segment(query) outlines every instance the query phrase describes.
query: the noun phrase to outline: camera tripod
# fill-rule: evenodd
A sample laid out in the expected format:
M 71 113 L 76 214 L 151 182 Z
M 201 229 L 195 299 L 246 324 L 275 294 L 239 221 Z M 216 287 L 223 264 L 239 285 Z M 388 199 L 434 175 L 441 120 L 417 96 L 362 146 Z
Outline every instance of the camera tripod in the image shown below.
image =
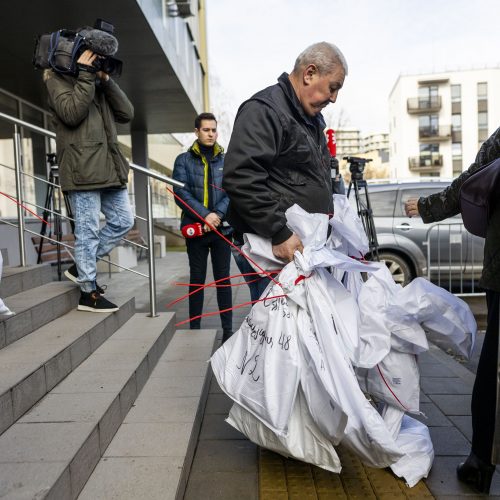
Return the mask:
M 363 173 L 366 163 L 373 160 L 364 158 L 352 157 L 343 157 L 349 164 L 349 169 L 351 174 L 351 178 L 347 193 L 348 199 L 352 188 L 355 196 L 358 217 L 359 216 L 368 239 L 370 259 L 379 261 L 378 247 L 378 243 L 370 200 L 366 181 L 363 177 Z M 364 195 L 364 200 L 361 195 Z M 363 190 L 361 194 L 359 192 Z
M 56 156 L 53 152 L 46 155 L 49 168 L 49 181 L 43 213 L 43 220 L 40 233 L 40 241 L 38 249 L 38 255 L 37 262 L 39 265 L 42 261 L 43 246 L 47 230 L 48 220 L 52 219 L 54 229 L 50 228 L 48 237 L 54 236 L 54 238 L 58 243 L 56 244 L 57 260 L 57 267 L 58 279 L 61 280 L 62 271 L 61 268 L 61 256 L 62 226 L 61 197 L 63 198 L 67 215 L 69 218 L 72 232 L 74 233 L 74 224 L 72 211 L 68 196 L 60 191 L 59 174 L 59 169 L 56 163 Z M 55 244 L 53 243 L 49 241 L 50 244 Z

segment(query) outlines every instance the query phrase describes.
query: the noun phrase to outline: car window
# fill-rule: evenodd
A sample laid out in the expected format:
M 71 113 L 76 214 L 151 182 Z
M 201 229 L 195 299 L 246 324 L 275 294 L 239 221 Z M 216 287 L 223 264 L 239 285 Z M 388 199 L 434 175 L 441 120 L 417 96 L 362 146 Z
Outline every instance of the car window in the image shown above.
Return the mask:
M 439 186 L 441 187 L 421 188 L 405 189 L 401 189 L 400 201 L 397 206 L 395 212 L 395 217 L 406 216 L 404 206 L 407 200 L 411 198 L 415 198 L 426 197 L 432 194 L 442 191 L 446 186 Z
M 381 191 L 371 192 L 368 186 L 368 193 L 370 201 L 373 214 L 374 217 L 392 217 L 394 212 L 394 207 L 396 199 L 397 191 L 396 189 L 388 191 Z M 360 193 L 360 196 L 363 203 L 366 203 L 365 195 Z

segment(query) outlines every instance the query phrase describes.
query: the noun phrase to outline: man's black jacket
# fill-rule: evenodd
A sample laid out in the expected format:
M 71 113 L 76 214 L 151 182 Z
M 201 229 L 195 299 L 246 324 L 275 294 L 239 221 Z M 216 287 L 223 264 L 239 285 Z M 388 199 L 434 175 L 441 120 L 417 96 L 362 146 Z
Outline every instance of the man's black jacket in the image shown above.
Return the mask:
M 240 106 L 225 159 L 223 185 L 230 199 L 227 218 L 237 232 L 250 232 L 272 239 L 272 244 L 281 244 L 293 234 L 286 225 L 285 211 L 295 203 L 309 213 L 333 213 L 333 208 L 328 149 L 323 131 L 325 124 L 321 114 L 311 118 L 305 114 L 286 73 L 278 78 L 278 83 L 261 91 Z

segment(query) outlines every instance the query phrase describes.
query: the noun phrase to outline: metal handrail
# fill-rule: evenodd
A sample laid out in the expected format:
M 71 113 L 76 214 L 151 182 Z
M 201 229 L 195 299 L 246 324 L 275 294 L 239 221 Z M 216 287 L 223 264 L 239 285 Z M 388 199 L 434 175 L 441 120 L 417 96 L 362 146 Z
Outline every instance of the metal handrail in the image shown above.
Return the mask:
M 17 211 L 18 225 L 4 220 L 3 222 L 18 229 L 20 260 L 21 266 L 26 266 L 26 255 L 24 237 L 25 232 L 38 236 L 39 234 L 25 227 L 24 212 L 20 203 L 24 203 L 23 196 L 23 174 L 61 189 L 46 179 L 22 171 L 22 144 L 20 132 L 20 127 L 50 138 L 56 139 L 55 133 L 25 121 L 0 112 L 0 119 L 12 123 L 14 127 L 14 149 L 16 192 L 16 197 L 18 202 Z M 150 295 L 150 317 L 157 317 L 156 302 L 156 291 L 154 245 L 154 235 L 152 201 L 152 194 L 150 177 L 176 187 L 184 187 L 183 183 L 166 176 L 133 163 L 129 163 L 131 170 L 144 174 L 147 178 L 146 193 L 147 215 L 146 219 L 137 215 L 136 218 L 147 222 L 148 245 L 144 246 L 126 239 L 122 239 L 135 246 L 148 250 L 148 260 L 149 274 L 145 274 L 123 266 L 105 259 L 99 259 L 117 267 L 141 276 L 148 278 Z M 48 237 L 44 235 L 44 239 L 73 250 L 71 246 Z M 70 218 L 59 214 L 61 217 Z M 12 167 L 4 166 L 11 169 Z

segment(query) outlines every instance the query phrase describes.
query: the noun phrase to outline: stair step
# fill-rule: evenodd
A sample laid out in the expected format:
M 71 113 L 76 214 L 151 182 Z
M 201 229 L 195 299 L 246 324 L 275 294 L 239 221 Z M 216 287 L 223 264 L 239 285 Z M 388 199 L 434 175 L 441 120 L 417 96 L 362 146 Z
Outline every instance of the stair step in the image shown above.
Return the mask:
M 52 267 L 48 264 L 42 264 L 40 265 L 22 267 L 4 267 L 0 284 L 0 297 L 4 299 L 11 296 L 19 293 L 51 282 L 53 279 Z
M 157 318 L 151 318 L 142 313 L 136 314 L 62 382 L 0 437 L 0 498 L 33 499 L 73 499 L 77 497 L 146 381 L 173 334 L 174 313 L 163 313 Z
M 182 330 L 177 331 L 140 394 L 78 498 L 82 500 L 106 500 L 113 498 L 124 500 L 134 500 L 141 498 L 151 500 L 179 499 L 183 497 L 200 429 L 209 387 L 211 370 L 208 361 L 213 351 L 216 340 L 216 330 Z
M 117 301 L 120 308 L 118 312 L 95 314 L 78 311 L 74 309 L 65 315 L 45 325 L 28 335 L 0 350 L 0 434 L 15 422 L 30 408 L 92 353 L 133 315 L 135 306 L 135 298 L 130 298 Z
M 0 349 L 31 333 L 35 330 L 61 316 L 77 306 L 81 290 L 72 283 L 68 281 L 64 282 L 52 282 L 10 296 L 7 306 L 17 314 L 7 317 L 0 317 Z

